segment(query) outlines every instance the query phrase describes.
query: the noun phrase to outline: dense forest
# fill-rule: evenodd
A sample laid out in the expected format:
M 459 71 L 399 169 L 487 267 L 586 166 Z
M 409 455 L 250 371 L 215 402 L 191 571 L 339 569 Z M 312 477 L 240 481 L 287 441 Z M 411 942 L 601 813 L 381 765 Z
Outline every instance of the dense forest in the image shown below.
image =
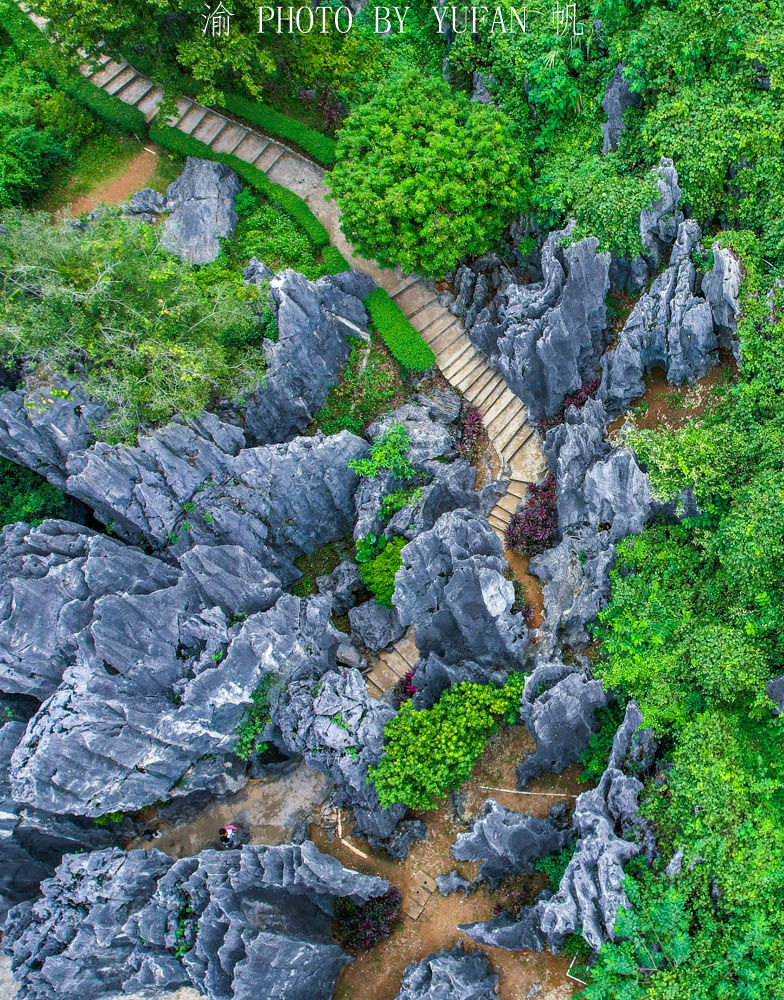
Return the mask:
M 197 268 L 164 251 L 153 232 L 107 208 L 91 220 L 88 241 L 77 227 L 53 227 L 44 198 L 95 151 L 130 142 L 133 131 L 80 97 L 85 80 L 63 89 L 81 55 L 122 57 L 165 87 L 169 109 L 181 94 L 244 117 L 285 116 L 293 145 L 321 162 L 347 238 L 364 257 L 448 284 L 460 265 L 492 251 L 534 261 L 547 234 L 576 219 L 565 247 L 593 236 L 614 261 L 631 261 L 643 252 L 639 218 L 656 197 L 660 158 L 672 158 L 682 192 L 680 207 L 703 231 L 691 263 L 708 274 L 721 247 L 741 261 L 739 360 L 699 413 L 668 429 L 629 419 L 622 432 L 661 502 L 692 489 L 698 513 L 679 520 L 657 518 L 619 544 L 607 603 L 590 626 L 592 670 L 621 707 L 633 698 L 659 744 L 659 766 L 644 782 L 640 813 L 652 823 L 658 850 L 652 864 L 638 857 L 626 866 L 624 887 L 629 903 L 597 955 L 578 950 L 587 1000 L 767 1000 L 784 994 L 784 723 L 767 685 L 784 672 L 784 129 L 784 7 L 773 0 L 579 0 L 568 29 L 531 16 L 527 33 L 440 32 L 430 4 L 412 3 L 402 32 L 376 34 L 373 0 L 357 9 L 353 30 L 299 35 L 258 34 L 258 5 L 234 0 L 230 37 L 215 39 L 202 29 L 202 0 L 161 0 L 141 7 L 131 0 L 37 0 L 35 10 L 56 26 L 58 54 L 43 52 L 18 28 L 0 25 L 0 339 L 7 389 L 38 366 L 79 376 L 87 394 L 106 408 L 98 436 L 110 445 L 135 443 L 140 433 L 227 403 L 239 407 L 264 380 L 269 346 L 278 337 L 263 287 L 240 280 L 247 259 L 258 257 L 275 272 L 290 266 L 313 282 L 342 269 L 300 220 L 263 187 L 237 196 L 238 227 L 216 261 Z M 382 804 L 428 808 L 465 782 L 489 735 L 513 714 L 523 682 L 512 672 L 503 692 L 454 686 L 426 716 L 408 701 L 387 730 L 388 754 L 371 772 Z M 318 410 L 316 430 L 358 433 L 405 395 L 406 370 L 381 316 L 366 343 L 353 342 L 341 382 Z M 35 475 L 4 461 L 0 471 L 0 520 L 4 525 L 63 516 L 64 495 Z M 386 514 L 415 508 L 426 477 L 395 466 L 394 433 L 358 475 L 398 479 Z M 374 538 L 362 578 L 389 608 L 403 543 Z M 627 95 L 620 134 L 606 142 L 604 93 L 618 71 Z M 603 771 L 619 716 L 615 710 L 582 759 L 594 778 Z M 481 714 L 461 754 L 435 733 L 464 733 Z M 612 310 L 628 316 L 634 297 L 608 295 Z M 680 854 L 678 878 L 664 870 Z

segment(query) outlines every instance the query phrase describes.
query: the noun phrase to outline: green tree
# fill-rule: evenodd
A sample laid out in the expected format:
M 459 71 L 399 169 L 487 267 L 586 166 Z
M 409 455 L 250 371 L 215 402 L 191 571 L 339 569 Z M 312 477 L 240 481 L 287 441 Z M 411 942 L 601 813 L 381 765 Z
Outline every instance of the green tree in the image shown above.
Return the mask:
M 440 276 L 449 271 L 464 254 L 478 254 L 490 248 L 517 213 L 525 209 L 529 199 L 529 173 L 504 116 L 493 109 L 470 103 L 464 96 L 454 94 L 444 82 L 409 70 L 386 81 L 372 98 L 351 113 L 338 137 L 337 163 L 330 176 L 332 192 L 341 207 L 343 231 L 362 253 L 376 258 L 384 267 L 400 264 L 404 272 L 417 270 Z

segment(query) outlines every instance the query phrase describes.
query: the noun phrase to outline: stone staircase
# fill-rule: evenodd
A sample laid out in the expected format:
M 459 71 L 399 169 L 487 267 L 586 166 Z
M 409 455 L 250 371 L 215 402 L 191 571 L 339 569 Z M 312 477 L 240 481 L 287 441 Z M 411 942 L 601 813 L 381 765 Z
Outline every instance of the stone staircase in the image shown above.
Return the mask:
M 371 671 L 365 675 L 368 692 L 372 698 L 379 699 L 387 691 L 393 688 L 409 671 L 413 671 L 419 655 L 415 641 L 415 628 L 410 628 L 404 637 L 387 649 L 378 654 L 375 665 Z
M 323 169 L 293 149 L 186 97 L 176 101 L 177 116 L 170 124 L 210 146 L 215 152 L 230 153 L 263 171 L 272 180 L 300 195 L 328 232 L 332 242 L 356 269 L 367 272 L 385 289 L 434 351 L 439 369 L 452 386 L 482 413 L 485 430 L 502 463 L 501 477 L 508 489 L 488 517 L 491 525 L 503 544 L 504 532 L 519 501 L 526 494 L 527 486 L 543 477 L 545 465 L 538 434 L 528 421 L 524 404 L 510 391 L 500 374 L 490 367 L 485 356 L 472 346 L 459 320 L 442 304 L 431 284 L 415 275 L 404 276 L 399 269 L 385 269 L 356 255 L 340 229 L 340 213 L 335 201 L 327 201 L 328 190 Z M 79 71 L 99 87 L 142 112 L 148 123 L 156 117 L 164 95 L 162 88 L 124 62 L 117 62 L 103 55 L 96 66 L 82 65 Z M 47 23 L 20 4 L 21 8 L 40 29 Z

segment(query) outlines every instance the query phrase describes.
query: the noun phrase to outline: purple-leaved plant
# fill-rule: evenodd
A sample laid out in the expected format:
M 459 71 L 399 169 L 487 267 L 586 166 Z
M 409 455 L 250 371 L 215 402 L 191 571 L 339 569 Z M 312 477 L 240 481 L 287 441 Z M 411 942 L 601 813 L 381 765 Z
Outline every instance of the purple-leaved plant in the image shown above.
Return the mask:
M 534 555 L 552 546 L 557 538 L 556 487 L 556 482 L 551 473 L 540 483 L 529 486 L 523 509 L 514 514 L 506 530 L 505 540 L 507 549 L 515 550 L 528 555 Z

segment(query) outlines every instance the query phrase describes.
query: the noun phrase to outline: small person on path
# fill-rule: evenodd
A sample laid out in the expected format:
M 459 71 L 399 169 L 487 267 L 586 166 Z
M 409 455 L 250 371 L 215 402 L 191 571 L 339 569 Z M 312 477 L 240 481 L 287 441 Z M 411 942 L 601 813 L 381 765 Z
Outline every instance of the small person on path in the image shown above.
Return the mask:
M 221 845 L 224 847 L 229 848 L 237 846 L 239 832 L 237 826 L 233 825 L 228 825 L 221 828 L 219 832 Z

